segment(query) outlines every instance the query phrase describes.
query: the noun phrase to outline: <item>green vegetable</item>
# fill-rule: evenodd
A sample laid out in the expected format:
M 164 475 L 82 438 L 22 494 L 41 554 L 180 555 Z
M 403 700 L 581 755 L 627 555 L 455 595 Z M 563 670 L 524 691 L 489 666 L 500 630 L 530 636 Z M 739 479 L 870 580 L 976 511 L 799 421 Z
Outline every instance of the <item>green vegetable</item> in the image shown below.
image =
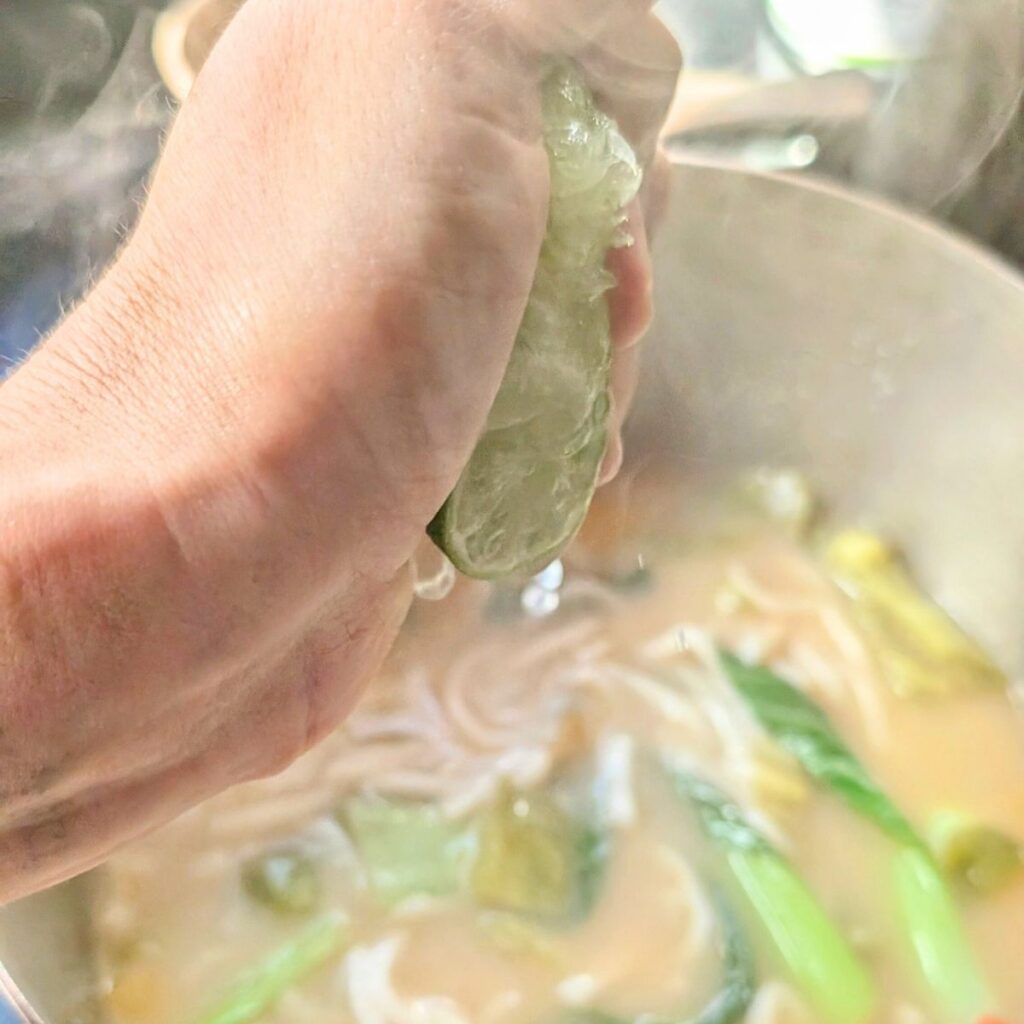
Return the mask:
M 901 916 L 921 973 L 940 1011 L 946 1011 L 952 1006 L 972 1006 L 979 1012 L 986 1006 L 975 997 L 986 988 L 950 894 L 920 837 L 840 738 L 824 713 L 796 687 L 764 667 L 747 665 L 728 652 L 719 652 L 723 667 L 766 731 L 797 758 L 810 775 L 827 785 L 859 814 L 877 826 L 900 846 L 895 863 Z
M 898 842 L 914 845 L 920 841 L 911 825 L 875 782 L 853 753 L 844 743 L 824 713 L 796 687 L 764 667 L 747 664 L 728 652 L 719 651 L 720 660 L 731 682 L 747 703 L 762 726 L 781 746 L 795 757 L 809 774 L 829 787 L 860 814 L 868 818 Z
M 721 942 L 723 958 L 723 978 L 718 991 L 702 1011 L 690 1020 L 687 1024 L 730 1024 L 742 1020 L 754 997 L 756 986 L 756 971 L 753 951 L 734 910 L 722 891 L 715 887 L 713 893 L 721 929 Z
M 611 333 L 606 293 L 615 281 L 604 267 L 608 250 L 629 241 L 623 233 L 624 210 L 638 193 L 642 175 L 633 152 L 613 121 L 598 110 L 577 67 L 567 63 L 547 78 L 542 95 L 544 138 L 549 158 L 551 185 L 547 230 L 524 318 L 484 433 L 453 492 L 428 529 L 431 537 L 463 573 L 487 580 L 535 572 L 553 560 L 577 532 L 590 505 L 607 443 Z
M 550 794 L 538 791 L 528 794 L 506 789 L 485 813 L 479 825 L 477 856 L 471 874 L 471 891 L 480 906 L 520 913 L 549 920 L 561 920 L 586 915 L 595 901 L 607 854 L 606 842 L 602 834 L 588 825 L 583 825 L 565 811 Z
M 240 979 L 211 1010 L 198 1018 L 198 1024 L 250 1024 L 272 1010 L 282 996 L 341 952 L 347 943 L 349 934 L 348 921 L 344 915 L 333 913 L 316 919 L 294 938 L 282 946 Z
M 728 798 L 715 786 L 695 776 L 668 768 L 671 781 L 678 794 L 689 800 L 698 813 L 703 830 L 718 846 L 727 851 L 744 851 L 754 853 L 773 853 L 773 847 L 749 822 L 742 809 Z
M 576 824 L 576 853 L 577 915 L 582 918 L 587 916 L 593 909 L 597 902 L 605 875 L 610 851 L 609 837 L 605 831 L 590 823 Z
M 976 1020 L 984 1013 L 993 1009 L 986 986 L 976 965 L 956 907 L 933 861 L 926 851 L 917 847 L 905 847 L 898 852 L 893 863 L 893 883 L 900 915 L 905 924 L 923 975 L 933 995 L 936 1007 L 951 1024 Z
M 852 1024 L 870 1017 L 874 1002 L 873 984 L 865 968 L 811 891 L 788 864 L 775 853 L 731 851 L 726 854 L 728 865 L 802 991 L 827 1020 Z
M 747 821 L 741 809 L 711 784 L 682 772 L 669 769 L 676 791 L 693 804 L 706 834 L 723 851 L 727 865 L 802 992 L 825 1020 L 839 1024 L 859 1024 L 870 1017 L 875 1001 L 873 982 L 861 962 L 809 889 L 779 853 Z
M 753 999 L 756 987 L 756 974 L 753 951 L 734 910 L 721 890 L 715 887 L 713 893 L 720 923 L 723 964 L 723 977 L 719 989 L 703 1009 L 694 1016 L 674 1022 L 664 1021 L 652 1014 L 644 1014 L 631 1024 L 735 1024 L 743 1018 Z M 563 1024 L 630 1024 L 624 1020 L 598 1011 L 585 1010 L 574 1012 L 563 1019 Z
M 956 812 L 946 812 L 936 817 L 929 830 L 930 845 L 939 865 L 946 874 L 973 891 L 983 895 L 993 894 L 1024 874 L 1024 849 L 1018 842 L 996 829 L 982 825 Z
M 931 696 L 955 693 L 981 687 L 1004 687 L 1007 680 L 982 647 L 919 590 L 894 550 L 877 537 L 864 531 L 851 530 L 834 537 L 824 552 L 825 563 L 837 584 L 851 599 L 855 616 L 871 641 L 887 678 L 901 696 Z
M 295 846 L 279 846 L 271 849 L 247 861 L 242 867 L 242 882 L 244 890 L 252 899 L 279 913 L 290 914 L 303 914 L 313 911 L 320 901 L 321 889 L 316 866 L 307 853 Z
M 393 904 L 414 896 L 443 897 L 457 892 L 461 887 L 470 853 L 471 839 L 463 828 L 446 820 L 435 807 L 426 804 L 394 802 L 375 798 L 357 798 L 346 803 L 341 814 L 366 868 L 371 889 L 380 901 Z

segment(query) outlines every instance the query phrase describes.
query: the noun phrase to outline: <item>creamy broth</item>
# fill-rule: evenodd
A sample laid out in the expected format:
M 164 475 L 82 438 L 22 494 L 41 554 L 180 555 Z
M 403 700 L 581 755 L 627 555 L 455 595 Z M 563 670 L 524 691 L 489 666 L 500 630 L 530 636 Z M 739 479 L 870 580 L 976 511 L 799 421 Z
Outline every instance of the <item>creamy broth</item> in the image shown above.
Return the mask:
M 559 1024 L 564 1021 L 690 1021 L 722 989 L 724 923 L 716 893 L 721 886 L 756 956 L 756 985 L 749 1007 L 734 1019 L 756 1024 L 826 1021 L 725 867 L 729 855 L 709 839 L 694 808 L 667 782 L 662 758 L 715 785 L 803 879 L 871 981 L 876 998 L 863 1020 L 911 1024 L 949 1019 L 918 976 L 893 896 L 889 870 L 898 844 L 808 774 L 760 724 L 717 660 L 720 648 L 770 668 L 814 701 L 892 799 L 922 833 L 937 812 L 952 809 L 1024 841 L 1024 734 L 1006 689 L 984 688 L 931 699 L 896 696 L 850 606 L 806 545 L 765 524 L 658 544 L 672 531 L 633 510 L 627 531 L 613 490 L 596 511 L 548 615 L 526 615 L 520 594 L 499 601 L 488 587 L 464 582 L 439 606 L 418 603 L 389 666 L 340 732 L 282 775 L 225 793 L 117 856 L 101 875 L 95 917 L 105 1007 L 118 1024 L 205 1024 L 238 979 L 327 910 L 345 914 L 344 939 L 331 954 L 250 1019 L 285 1024 Z M 598 830 L 606 849 L 590 906 L 581 911 L 540 914 L 487 903 L 475 883 L 488 807 L 536 794 Z M 384 899 L 346 807 L 372 797 L 405 807 L 430 804 L 463 845 L 445 890 Z M 1009 1021 L 1024 1020 L 1024 879 L 1019 872 L 996 891 L 982 894 L 948 883 L 991 995 L 985 1008 Z M 263 903 L 244 885 L 245 865 L 282 842 L 302 850 L 319 888 L 310 905 L 287 913 Z M 609 567 L 634 566 L 642 548 L 648 571 L 609 582 Z M 661 496 L 650 508 L 672 508 Z

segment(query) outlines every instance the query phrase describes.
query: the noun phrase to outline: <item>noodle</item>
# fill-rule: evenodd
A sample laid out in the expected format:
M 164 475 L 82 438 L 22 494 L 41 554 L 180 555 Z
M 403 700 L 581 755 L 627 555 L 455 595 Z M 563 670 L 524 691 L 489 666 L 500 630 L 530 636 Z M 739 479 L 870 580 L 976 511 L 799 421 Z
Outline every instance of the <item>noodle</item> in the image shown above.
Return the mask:
M 820 609 L 818 602 L 775 594 L 755 580 L 746 566 L 739 563 L 732 563 L 727 573 L 728 584 L 743 598 L 759 610 L 778 616 L 816 615 Z
M 805 641 L 797 639 L 791 641 L 788 661 L 775 663 L 777 671 L 822 691 L 830 702 L 839 703 L 843 698 L 843 691 L 849 692 L 856 704 L 865 735 L 872 746 L 880 746 L 887 741 L 888 729 L 875 681 L 867 675 L 871 662 L 863 643 L 852 627 L 830 599 L 824 595 L 817 599 L 782 598 L 772 593 L 752 577 L 744 565 L 733 563 L 728 572 L 729 584 L 760 612 L 787 619 L 808 617 L 820 624 L 826 635 L 837 649 L 841 661 L 847 662 L 846 670 L 829 668 L 826 660 Z M 767 651 L 757 642 L 737 645 L 737 652 L 745 661 L 767 662 Z M 820 587 L 818 581 L 808 581 Z

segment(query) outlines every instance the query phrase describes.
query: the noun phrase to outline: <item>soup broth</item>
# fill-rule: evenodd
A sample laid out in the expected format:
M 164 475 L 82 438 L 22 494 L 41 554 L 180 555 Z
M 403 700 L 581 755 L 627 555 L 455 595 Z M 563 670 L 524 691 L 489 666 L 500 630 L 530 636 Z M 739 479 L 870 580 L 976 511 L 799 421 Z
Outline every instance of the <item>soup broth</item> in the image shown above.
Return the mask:
M 836 574 L 805 535 L 808 508 L 797 478 L 777 477 L 770 502 L 693 504 L 673 479 L 652 473 L 603 494 L 572 557 L 522 589 L 463 583 L 438 606 L 418 602 L 386 670 L 337 734 L 280 776 L 228 791 L 118 855 L 99 875 L 95 919 L 104 1009 L 117 1024 L 614 1024 L 629 1022 L 975 1024 L 985 1014 L 1024 1021 L 1024 886 L 1017 843 L 1024 840 L 1024 746 L 1009 687 L 989 679 L 909 694 L 864 593 Z M 954 645 L 934 652 L 927 679 L 954 678 L 981 665 Z

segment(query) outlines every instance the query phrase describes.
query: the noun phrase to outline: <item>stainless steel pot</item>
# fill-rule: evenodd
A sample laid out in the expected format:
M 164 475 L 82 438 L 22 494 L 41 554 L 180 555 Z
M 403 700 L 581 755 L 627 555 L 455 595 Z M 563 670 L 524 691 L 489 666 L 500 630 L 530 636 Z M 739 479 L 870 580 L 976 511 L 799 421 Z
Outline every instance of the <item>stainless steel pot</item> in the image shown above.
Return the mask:
M 1018 672 L 1024 669 L 1024 494 L 1024 280 L 980 250 L 920 220 L 823 186 L 704 166 L 678 166 L 674 202 L 658 246 L 658 319 L 629 444 L 633 459 L 654 450 L 675 458 L 693 484 L 738 467 L 769 462 L 802 467 L 818 482 L 839 515 L 877 521 L 905 541 L 927 583 Z M 27 1021 L 69 1024 L 90 979 L 85 881 L 0 910 L 0 991 L 7 989 Z

